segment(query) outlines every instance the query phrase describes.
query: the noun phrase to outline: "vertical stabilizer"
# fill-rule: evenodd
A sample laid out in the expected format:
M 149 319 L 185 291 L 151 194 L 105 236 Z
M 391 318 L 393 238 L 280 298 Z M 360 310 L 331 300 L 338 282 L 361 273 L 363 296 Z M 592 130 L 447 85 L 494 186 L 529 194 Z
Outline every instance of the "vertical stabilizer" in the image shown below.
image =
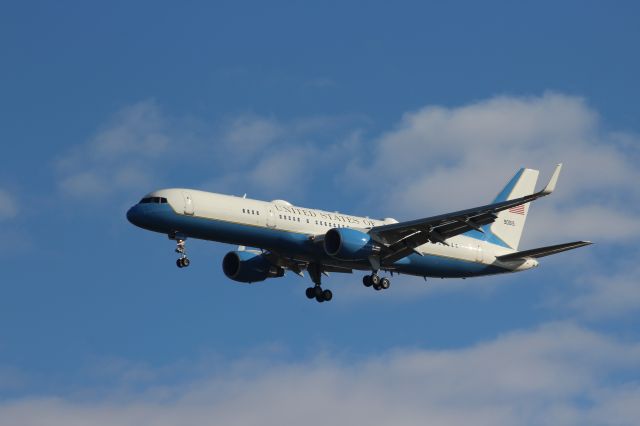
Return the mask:
M 489 226 L 489 232 L 486 232 L 486 241 L 517 250 L 522 234 L 531 203 L 528 203 L 499 212 L 497 220 Z M 493 202 L 507 201 L 528 195 L 534 192 L 539 173 L 538 170 L 524 168 L 519 170 L 511 180 L 499 194 Z
M 499 212 L 497 218 L 494 223 L 482 227 L 483 233 L 473 230 L 465 233 L 465 235 L 510 249 L 517 250 L 522 234 L 527 216 L 529 211 L 530 203 L 527 203 Z M 514 199 L 528 195 L 533 194 L 538 177 L 540 171 L 522 167 L 495 198 L 493 203 L 497 203 Z

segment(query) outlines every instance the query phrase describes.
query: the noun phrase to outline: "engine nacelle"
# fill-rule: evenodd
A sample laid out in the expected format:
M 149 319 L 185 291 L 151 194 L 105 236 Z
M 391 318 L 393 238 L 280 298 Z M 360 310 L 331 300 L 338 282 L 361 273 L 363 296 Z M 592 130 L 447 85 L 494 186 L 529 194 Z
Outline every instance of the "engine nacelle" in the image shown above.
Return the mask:
M 263 281 L 268 278 L 281 277 L 284 275 L 284 269 L 278 266 L 271 264 L 263 255 L 247 251 L 233 251 L 226 254 L 223 259 L 222 266 L 223 271 L 227 277 L 235 281 L 246 283 L 251 283 Z
M 362 260 L 367 259 L 370 255 L 378 253 L 381 247 L 375 243 L 371 238 L 369 234 L 349 228 L 333 228 L 326 232 L 324 239 L 324 249 L 327 254 L 337 259 L 348 260 Z

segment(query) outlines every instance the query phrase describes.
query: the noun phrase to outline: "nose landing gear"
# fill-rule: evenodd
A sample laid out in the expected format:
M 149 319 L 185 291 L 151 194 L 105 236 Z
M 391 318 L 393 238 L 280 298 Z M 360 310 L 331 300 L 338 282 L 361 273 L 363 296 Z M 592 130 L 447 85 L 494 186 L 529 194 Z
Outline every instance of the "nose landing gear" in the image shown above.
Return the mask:
M 180 257 L 176 261 L 177 267 L 182 268 L 190 266 L 190 261 L 186 254 L 185 239 L 176 239 L 176 247 L 175 252 L 179 254 Z

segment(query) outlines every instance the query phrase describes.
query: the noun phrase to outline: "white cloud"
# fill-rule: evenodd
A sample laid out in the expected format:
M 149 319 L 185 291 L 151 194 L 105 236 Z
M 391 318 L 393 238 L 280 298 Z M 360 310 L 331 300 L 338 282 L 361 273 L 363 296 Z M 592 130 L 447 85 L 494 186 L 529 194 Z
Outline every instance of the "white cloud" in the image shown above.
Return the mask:
M 7 191 L 1 188 L 0 189 L 0 221 L 9 219 L 13 218 L 17 215 L 19 211 L 18 204 L 14 197 Z
M 292 192 L 297 193 L 297 188 L 304 189 L 310 178 L 309 174 L 304 172 L 309 170 L 310 166 L 315 161 L 314 156 L 318 155 L 317 151 L 312 147 L 308 146 L 298 146 L 289 148 L 284 152 L 274 152 L 262 157 L 250 173 L 249 178 L 253 185 L 266 190 L 278 188 L 290 188 Z
M 272 197 L 299 197 L 310 193 L 320 182 L 323 190 L 329 190 L 346 159 L 351 158 L 360 146 L 361 133 L 358 126 L 366 121 L 362 116 L 314 116 L 283 122 L 274 119 L 250 115 L 243 115 L 223 123 L 220 131 L 222 143 L 215 146 L 214 156 L 216 160 L 218 176 L 208 180 L 203 186 L 214 191 L 235 193 L 256 192 Z
M 572 281 L 567 283 L 570 287 L 559 286 L 559 290 L 550 299 L 548 305 L 554 308 L 577 314 L 580 318 L 588 320 L 595 320 L 615 318 L 623 318 L 640 311 L 640 287 L 637 280 L 640 275 L 640 268 L 635 261 L 638 257 L 638 251 L 628 251 L 626 258 L 610 259 L 604 269 L 594 261 L 593 256 L 587 256 L 583 259 L 581 271 L 576 275 Z
M 230 154 L 228 159 L 234 161 L 246 161 L 250 159 L 255 155 L 260 153 L 282 136 L 285 130 L 276 120 L 255 116 L 238 116 L 227 125 L 223 135 L 223 139 Z
M 127 193 L 150 189 L 146 186 L 152 181 L 158 166 L 165 164 L 170 150 L 177 150 L 180 146 L 169 125 L 170 120 L 164 117 L 156 101 L 148 100 L 126 107 L 115 113 L 109 122 L 105 125 L 86 143 L 75 148 L 57 161 L 58 187 L 66 195 L 84 200 L 103 199 L 119 190 Z
M 633 425 L 640 414 L 640 386 L 634 373 L 640 366 L 640 345 L 611 339 L 571 324 L 554 323 L 532 330 L 511 333 L 472 347 L 448 350 L 398 350 L 365 359 L 343 360 L 328 352 L 312 360 L 286 364 L 260 359 L 245 359 L 198 380 L 189 380 L 179 384 L 154 384 L 141 391 L 117 392 L 110 397 L 99 399 L 64 397 L 37 397 L 6 401 L 0 405 L 0 422 L 17 426 L 36 424 L 59 425 L 104 424 L 193 425 L 210 424 L 239 425 L 325 424 L 416 425 L 431 424 L 466 425 L 470 422 L 481 425 L 579 425 L 602 424 Z

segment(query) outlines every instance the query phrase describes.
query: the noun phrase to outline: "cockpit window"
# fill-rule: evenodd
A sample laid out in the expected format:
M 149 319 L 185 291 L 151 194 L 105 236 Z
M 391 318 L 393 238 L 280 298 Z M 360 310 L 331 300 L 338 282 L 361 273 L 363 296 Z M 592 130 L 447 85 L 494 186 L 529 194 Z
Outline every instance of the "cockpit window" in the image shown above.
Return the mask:
M 162 204 L 167 203 L 167 199 L 163 197 L 145 197 L 138 203 L 142 204 L 151 203 Z

